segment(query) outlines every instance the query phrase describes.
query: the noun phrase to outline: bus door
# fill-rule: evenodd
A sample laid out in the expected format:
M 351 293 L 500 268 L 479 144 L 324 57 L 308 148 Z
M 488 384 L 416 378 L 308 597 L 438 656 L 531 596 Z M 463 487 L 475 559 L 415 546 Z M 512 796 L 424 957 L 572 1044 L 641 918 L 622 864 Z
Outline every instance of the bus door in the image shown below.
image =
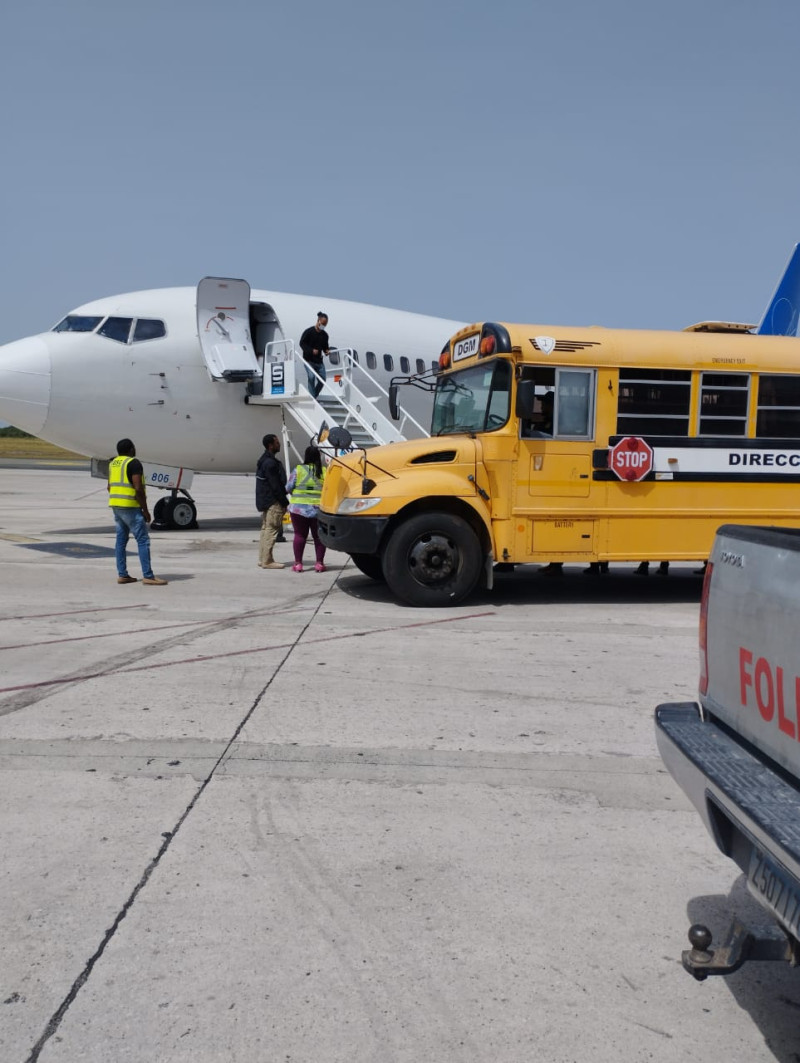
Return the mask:
M 594 549 L 595 520 L 581 517 L 592 488 L 592 450 L 595 433 L 596 370 L 592 368 L 526 367 L 523 377 L 530 374 L 536 383 L 536 396 L 532 419 L 521 421 L 520 459 L 516 497 L 516 516 L 528 516 L 530 526 L 525 530 L 526 551 L 540 552 L 589 553 Z

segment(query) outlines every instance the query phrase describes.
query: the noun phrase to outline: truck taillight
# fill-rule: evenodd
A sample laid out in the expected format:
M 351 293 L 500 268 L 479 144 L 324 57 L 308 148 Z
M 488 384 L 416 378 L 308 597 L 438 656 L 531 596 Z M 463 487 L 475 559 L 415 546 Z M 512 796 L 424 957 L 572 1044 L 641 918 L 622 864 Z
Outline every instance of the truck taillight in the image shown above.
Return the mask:
M 699 692 L 703 695 L 707 693 L 709 680 L 708 667 L 708 606 L 711 576 L 712 576 L 713 564 L 708 562 L 705 572 L 700 606 L 699 629 L 700 671 Z

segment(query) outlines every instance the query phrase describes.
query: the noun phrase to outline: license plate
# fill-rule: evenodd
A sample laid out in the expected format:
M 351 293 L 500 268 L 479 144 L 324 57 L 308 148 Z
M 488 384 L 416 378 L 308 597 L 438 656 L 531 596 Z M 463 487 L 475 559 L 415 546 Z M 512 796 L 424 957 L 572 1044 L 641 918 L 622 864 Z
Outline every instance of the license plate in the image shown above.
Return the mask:
M 774 862 L 757 847 L 753 846 L 748 874 L 747 888 L 764 906 L 768 908 L 795 937 L 800 938 L 800 890 L 785 870 Z

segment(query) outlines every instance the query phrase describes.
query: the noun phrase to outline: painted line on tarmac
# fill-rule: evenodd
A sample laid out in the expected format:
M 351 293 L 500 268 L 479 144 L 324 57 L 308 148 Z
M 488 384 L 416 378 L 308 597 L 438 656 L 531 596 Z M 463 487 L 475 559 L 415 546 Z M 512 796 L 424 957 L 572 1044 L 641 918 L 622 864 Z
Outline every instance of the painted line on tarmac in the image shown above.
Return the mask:
M 291 609 L 279 610 L 268 607 L 261 609 L 234 615 L 200 620 L 189 620 L 168 624 L 108 632 L 95 633 L 90 635 L 70 636 L 54 639 L 48 639 L 17 644 L 0 645 L 0 652 L 9 650 L 28 649 L 57 644 L 147 633 L 183 627 L 207 625 L 228 624 L 232 622 L 278 615 L 285 616 L 298 610 Z M 142 603 L 138 605 L 95 610 L 89 609 L 74 612 L 96 612 L 127 609 L 151 609 L 150 603 Z M 47 617 L 67 615 L 73 615 L 72 610 L 65 613 L 45 614 L 36 614 L 29 617 L 7 618 L 10 619 L 34 619 L 40 617 Z
M 88 613 L 128 610 L 134 609 L 151 608 L 151 603 L 140 603 L 140 604 L 112 607 L 96 607 L 78 610 L 68 610 L 57 612 L 41 614 L 21 614 L 13 616 L 6 616 L 0 617 L 0 621 L 13 621 L 76 615 Z
M 76 675 L 69 677 L 46 680 L 4 687 L 0 687 L 0 694 L 82 682 L 114 675 L 122 675 L 189 664 L 209 662 L 244 655 L 291 649 L 297 642 L 296 641 L 284 643 L 262 646 L 216 654 L 203 655 L 164 662 L 150 663 L 132 668 L 123 668 Z M 303 645 L 308 646 L 327 642 L 425 627 L 465 620 L 482 618 L 496 615 L 495 609 L 484 612 L 457 616 L 428 621 L 420 621 L 411 623 L 326 636 L 309 640 Z
M 330 593 L 330 588 L 320 599 L 316 606 L 293 640 L 285 646 L 285 651 L 262 688 L 235 728 L 229 740 L 172 829 L 162 832 L 163 841 L 154 857 L 149 861 L 140 878 L 121 907 L 112 925 L 106 930 L 98 947 L 85 964 L 59 1006 L 53 1013 L 24 1063 L 36 1063 L 48 1041 L 54 1036 L 77 996 L 89 979 L 95 966 L 116 934 L 121 924 L 135 903 L 139 894 L 145 889 L 151 877 L 222 764 L 238 740 L 240 735 L 295 648 L 301 645 L 304 636 L 319 613 Z M 404 626 L 411 627 L 426 626 L 419 623 Z M 404 625 L 396 625 L 392 630 L 396 630 Z M 446 622 L 449 618 L 437 622 Z
M 18 644 L 0 645 L 0 652 L 10 650 L 27 649 L 64 643 L 143 634 L 178 628 L 206 625 L 226 624 L 235 621 L 261 618 L 275 615 L 275 610 L 266 608 L 254 613 L 238 614 L 226 617 L 204 620 L 190 620 L 168 624 L 147 626 L 147 627 L 77 636 L 66 636 L 61 638 Z M 143 605 L 138 608 L 147 607 Z

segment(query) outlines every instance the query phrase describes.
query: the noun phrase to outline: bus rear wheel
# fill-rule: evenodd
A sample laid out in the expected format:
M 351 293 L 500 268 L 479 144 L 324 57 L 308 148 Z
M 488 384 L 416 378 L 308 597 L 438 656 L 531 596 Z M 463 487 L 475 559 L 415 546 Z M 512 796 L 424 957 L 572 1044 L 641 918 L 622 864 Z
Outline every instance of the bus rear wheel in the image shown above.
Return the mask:
M 422 606 L 443 606 L 457 604 L 476 588 L 482 569 L 482 553 L 478 537 L 467 521 L 456 515 L 434 512 L 415 515 L 394 530 L 383 554 L 383 571 L 388 585 L 397 596 L 411 605 Z
M 378 555 L 370 554 L 351 554 L 350 557 L 354 564 L 363 574 L 376 581 L 383 582 L 384 578 L 381 559 Z

